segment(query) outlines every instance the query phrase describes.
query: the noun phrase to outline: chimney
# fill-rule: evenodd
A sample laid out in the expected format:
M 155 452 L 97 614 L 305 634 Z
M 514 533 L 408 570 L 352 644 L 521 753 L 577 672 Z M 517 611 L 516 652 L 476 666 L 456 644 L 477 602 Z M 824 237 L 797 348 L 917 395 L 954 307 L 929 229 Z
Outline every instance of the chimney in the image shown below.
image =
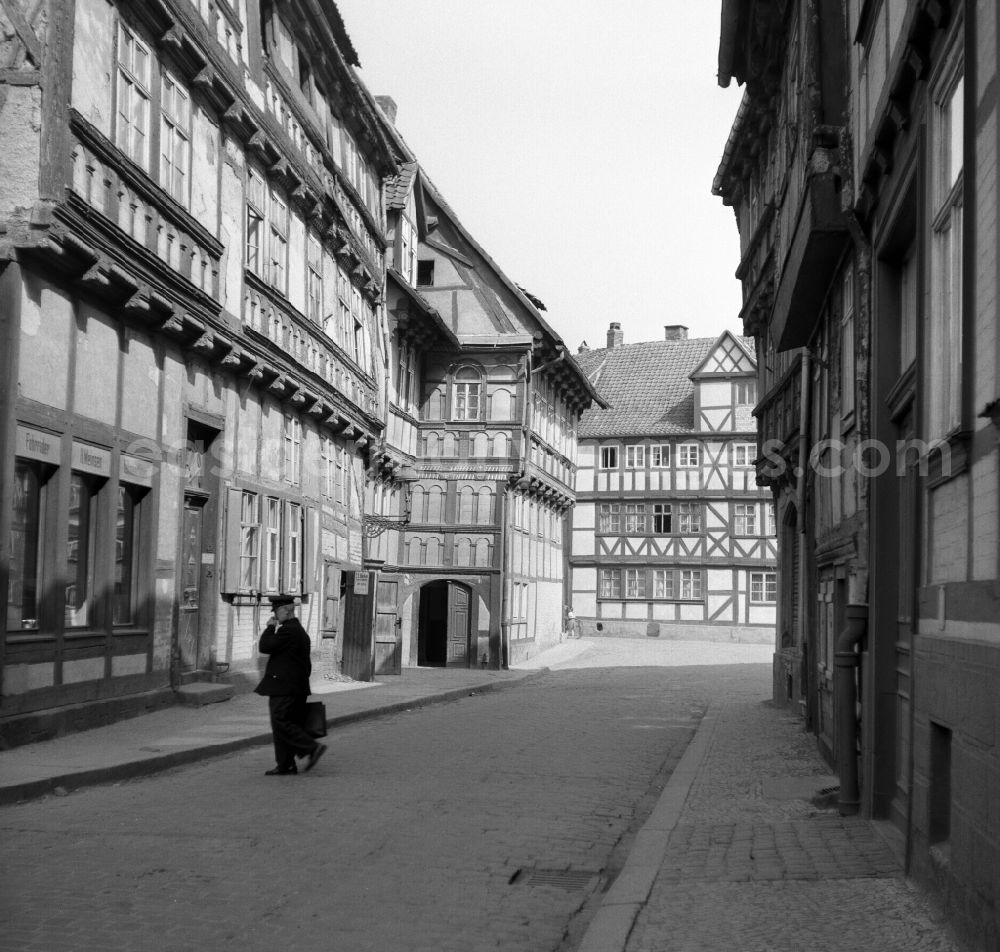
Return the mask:
M 686 340 L 688 337 L 688 327 L 684 325 L 665 325 L 665 340 L 672 341 Z
M 612 349 L 623 344 L 623 334 L 620 322 L 611 322 L 607 334 L 607 348 Z
M 397 105 L 394 99 L 387 95 L 381 95 L 375 97 L 377 103 L 391 124 L 395 125 L 397 113 Z
M 587 340 L 583 340 L 577 349 L 580 354 L 589 352 L 590 349 L 586 341 Z

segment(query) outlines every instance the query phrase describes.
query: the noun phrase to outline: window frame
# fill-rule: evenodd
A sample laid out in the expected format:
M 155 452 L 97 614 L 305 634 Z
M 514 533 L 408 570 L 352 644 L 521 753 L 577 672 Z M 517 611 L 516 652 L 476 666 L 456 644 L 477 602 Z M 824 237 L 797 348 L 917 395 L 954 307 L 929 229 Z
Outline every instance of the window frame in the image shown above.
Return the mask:
M 128 158 L 150 174 L 152 147 L 152 119 L 153 107 L 152 86 L 154 59 L 151 46 L 119 16 L 115 55 L 116 80 L 115 89 L 115 144 Z M 145 76 L 138 75 L 135 62 L 135 52 L 137 48 L 145 55 Z M 138 96 L 139 101 L 144 104 L 140 122 L 134 118 L 134 108 L 133 95 Z M 136 143 L 133 130 L 141 124 L 145 128 L 141 129 L 142 143 Z M 123 49 L 128 49 L 130 53 L 127 63 L 123 58 Z M 128 99 L 128 112 L 123 112 L 123 103 Z
M 669 469 L 671 458 L 671 446 L 668 442 L 663 444 L 654 444 L 649 447 L 650 451 L 650 469 Z
M 645 470 L 646 466 L 646 448 L 645 444 L 629 444 L 625 446 L 625 469 L 630 470 Z
M 618 462 L 619 457 L 618 453 L 620 448 L 618 444 L 608 444 L 600 446 L 599 468 L 603 471 L 617 471 L 619 467 Z
M 682 443 L 678 445 L 677 460 L 677 468 L 684 469 L 695 469 L 701 466 L 701 444 L 696 442 Z
M 750 576 L 748 594 L 750 604 L 777 604 L 777 573 L 766 571 L 751 571 Z M 767 597 L 770 591 L 771 597 Z
M 190 93 L 169 68 L 161 64 L 160 73 L 159 109 L 160 121 L 160 138 L 158 150 L 160 159 L 159 185 L 187 210 L 191 207 L 193 118 L 194 104 Z M 177 159 L 176 144 L 179 139 L 180 155 L 183 160 L 182 180 L 180 189 L 175 188 L 173 176 L 180 164 Z M 168 110 L 168 88 L 173 90 L 171 106 L 175 106 L 178 98 L 186 104 L 186 117 L 174 111 Z M 168 156 L 164 153 L 169 141 L 172 155 Z M 186 128 L 181 127 L 186 118 Z

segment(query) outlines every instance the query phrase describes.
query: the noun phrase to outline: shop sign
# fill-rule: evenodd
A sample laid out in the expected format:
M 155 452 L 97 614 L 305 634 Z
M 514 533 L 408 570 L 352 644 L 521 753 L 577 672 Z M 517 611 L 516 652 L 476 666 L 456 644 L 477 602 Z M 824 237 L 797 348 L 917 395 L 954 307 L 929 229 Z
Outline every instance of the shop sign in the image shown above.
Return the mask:
M 60 438 L 53 434 L 20 425 L 17 426 L 15 456 L 45 462 L 55 465 L 59 465 L 60 457 Z

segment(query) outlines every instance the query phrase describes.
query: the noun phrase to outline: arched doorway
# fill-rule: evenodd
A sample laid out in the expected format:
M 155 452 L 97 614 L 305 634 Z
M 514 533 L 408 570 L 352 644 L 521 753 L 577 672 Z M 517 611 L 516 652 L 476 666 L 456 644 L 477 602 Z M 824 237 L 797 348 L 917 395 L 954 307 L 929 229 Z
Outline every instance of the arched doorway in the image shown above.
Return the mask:
M 471 593 L 467 587 L 451 581 L 443 580 L 428 583 L 420 589 L 417 664 L 423 666 L 444 666 L 467 667 L 469 663 L 469 646 Z

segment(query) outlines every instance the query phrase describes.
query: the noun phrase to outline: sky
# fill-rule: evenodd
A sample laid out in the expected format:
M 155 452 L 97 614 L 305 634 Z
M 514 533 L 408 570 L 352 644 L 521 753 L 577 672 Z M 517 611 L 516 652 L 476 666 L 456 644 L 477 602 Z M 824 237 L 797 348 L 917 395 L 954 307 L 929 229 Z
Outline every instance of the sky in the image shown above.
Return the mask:
M 720 0 L 504 0 L 336 0 L 361 63 L 360 76 L 374 95 L 390 95 L 398 105 L 396 126 L 464 226 L 510 278 L 546 304 L 545 320 L 575 353 L 581 343 L 604 348 L 610 321 L 621 322 L 625 343 L 663 339 L 665 324 L 687 324 L 690 337 L 715 337 L 725 329 L 740 333 L 739 241 L 733 213 L 710 190 L 742 92 L 734 86 L 721 90 L 716 81 Z

